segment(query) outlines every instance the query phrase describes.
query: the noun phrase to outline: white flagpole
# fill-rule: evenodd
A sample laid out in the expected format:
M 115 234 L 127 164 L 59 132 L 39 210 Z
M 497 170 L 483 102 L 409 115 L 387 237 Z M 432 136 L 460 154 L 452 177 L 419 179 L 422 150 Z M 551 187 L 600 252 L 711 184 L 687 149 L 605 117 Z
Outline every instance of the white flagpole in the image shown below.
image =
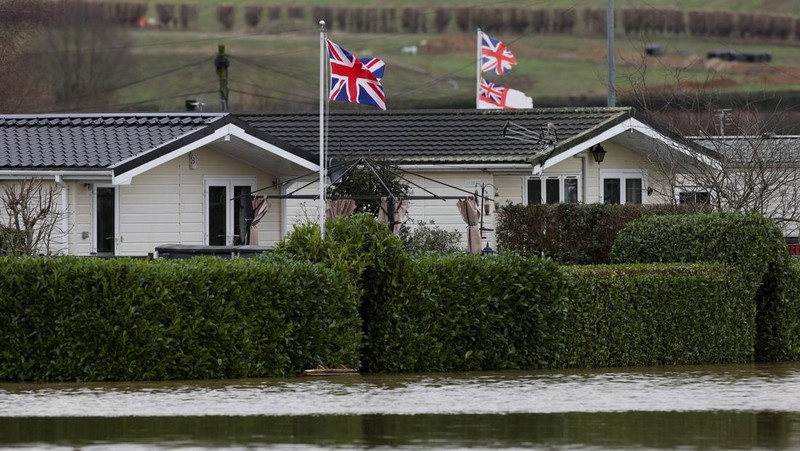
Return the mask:
M 481 76 L 481 29 L 477 27 L 477 49 L 476 54 L 477 58 L 476 61 L 476 109 L 480 108 L 480 98 Z
M 319 214 L 320 238 L 324 241 L 325 235 L 326 203 L 325 196 L 325 180 L 324 131 L 325 78 L 325 62 L 326 50 L 325 21 L 320 19 L 320 61 L 319 65 L 320 73 L 320 93 L 319 116 Z

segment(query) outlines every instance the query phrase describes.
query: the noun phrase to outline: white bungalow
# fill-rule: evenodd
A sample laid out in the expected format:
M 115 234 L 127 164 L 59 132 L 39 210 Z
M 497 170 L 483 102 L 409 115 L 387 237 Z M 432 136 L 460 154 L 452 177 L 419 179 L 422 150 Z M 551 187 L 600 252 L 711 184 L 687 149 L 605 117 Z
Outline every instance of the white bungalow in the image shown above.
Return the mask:
M 311 113 L 274 113 L 252 114 L 204 113 L 118 114 L 0 115 L 0 180 L 6 182 L 35 177 L 57 185 L 60 210 L 64 213 L 56 239 L 62 254 L 144 256 L 165 244 L 196 245 L 224 245 L 251 244 L 269 247 L 286 235 L 297 222 L 313 221 L 318 217 L 317 200 L 291 198 L 290 193 L 311 194 L 318 192 L 319 115 Z M 630 108 L 571 108 L 567 109 L 374 111 L 334 113 L 327 118 L 327 153 L 330 157 L 357 156 L 391 161 L 410 173 L 416 197 L 432 192 L 449 200 L 410 200 L 409 216 L 449 230 L 466 230 L 454 200 L 477 191 L 485 194 L 484 243 L 494 247 L 493 226 L 494 207 L 505 203 L 601 202 L 612 203 L 662 203 L 671 201 L 673 187 L 666 187 L 652 156 L 664 152 L 683 158 L 696 158 L 693 144 L 665 135 L 635 116 Z M 250 244 L 243 241 L 248 234 L 248 205 L 252 193 L 272 198 L 270 208 L 256 226 Z

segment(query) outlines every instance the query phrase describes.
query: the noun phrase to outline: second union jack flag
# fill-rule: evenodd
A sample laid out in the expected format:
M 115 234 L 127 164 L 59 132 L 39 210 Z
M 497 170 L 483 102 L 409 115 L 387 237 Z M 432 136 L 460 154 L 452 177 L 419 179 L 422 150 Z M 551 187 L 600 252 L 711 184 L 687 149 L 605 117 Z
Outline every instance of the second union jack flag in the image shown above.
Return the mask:
M 481 71 L 498 75 L 502 75 L 511 70 L 512 65 L 516 64 L 517 62 L 511 51 L 507 48 L 503 42 L 492 38 L 483 32 L 480 32 L 481 40 Z
M 327 39 L 327 45 L 330 62 L 331 76 L 331 87 L 329 99 L 335 101 L 342 101 L 370 105 L 386 110 L 384 90 L 380 82 L 384 72 L 384 62 L 377 58 L 367 58 L 359 59 L 337 44 Z

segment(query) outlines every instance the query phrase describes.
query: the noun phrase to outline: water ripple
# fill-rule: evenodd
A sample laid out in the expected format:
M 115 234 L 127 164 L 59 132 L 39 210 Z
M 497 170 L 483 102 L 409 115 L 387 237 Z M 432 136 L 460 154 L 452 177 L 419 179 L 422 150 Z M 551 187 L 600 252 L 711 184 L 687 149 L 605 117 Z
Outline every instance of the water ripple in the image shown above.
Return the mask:
M 103 417 L 136 416 L 251 416 L 341 415 L 484 414 L 649 411 L 775 411 L 800 412 L 800 363 L 779 365 L 758 365 L 545 372 L 511 372 L 460 374 L 387 375 L 310 379 L 306 378 L 253 380 L 104 384 L 0 384 L 0 417 L 98 416 Z

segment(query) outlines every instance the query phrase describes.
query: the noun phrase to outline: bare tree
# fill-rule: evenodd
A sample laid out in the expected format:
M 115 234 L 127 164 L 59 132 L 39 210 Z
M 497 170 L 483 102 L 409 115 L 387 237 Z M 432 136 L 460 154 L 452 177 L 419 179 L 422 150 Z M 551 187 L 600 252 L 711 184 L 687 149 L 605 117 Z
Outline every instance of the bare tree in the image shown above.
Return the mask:
M 688 138 L 690 144 L 683 155 L 654 151 L 648 153 L 650 161 L 658 170 L 658 186 L 668 187 L 668 192 L 661 194 L 672 202 L 710 204 L 719 211 L 760 213 L 774 220 L 789 235 L 796 235 L 800 224 L 800 148 L 796 139 L 781 138 L 780 134 L 796 134 L 796 121 L 787 120 L 794 112 L 775 101 L 771 110 L 762 108 L 770 94 L 754 97 L 726 95 L 723 90 L 729 83 L 728 79 L 711 70 L 703 81 L 688 81 L 683 67 L 662 67 L 670 77 L 657 87 L 648 85 L 647 62 L 643 60 L 625 75 L 628 89 L 620 95 L 667 135 Z
M 33 55 L 41 81 L 47 90 L 51 92 L 55 104 L 53 110 L 108 109 L 114 98 L 114 88 L 122 83 L 131 73 L 130 54 L 130 41 L 125 28 L 111 21 L 96 4 L 79 0 L 63 0 L 48 4 L 48 20 L 33 50 Z
M 52 255 L 60 251 L 54 243 L 54 234 L 63 233 L 59 228 L 59 224 L 66 213 L 60 210 L 57 201 L 59 192 L 55 184 L 45 184 L 41 178 L 31 178 L 4 185 L 3 192 L 0 202 L 4 213 L 4 223 L 0 224 L 0 254 L 9 255 Z

